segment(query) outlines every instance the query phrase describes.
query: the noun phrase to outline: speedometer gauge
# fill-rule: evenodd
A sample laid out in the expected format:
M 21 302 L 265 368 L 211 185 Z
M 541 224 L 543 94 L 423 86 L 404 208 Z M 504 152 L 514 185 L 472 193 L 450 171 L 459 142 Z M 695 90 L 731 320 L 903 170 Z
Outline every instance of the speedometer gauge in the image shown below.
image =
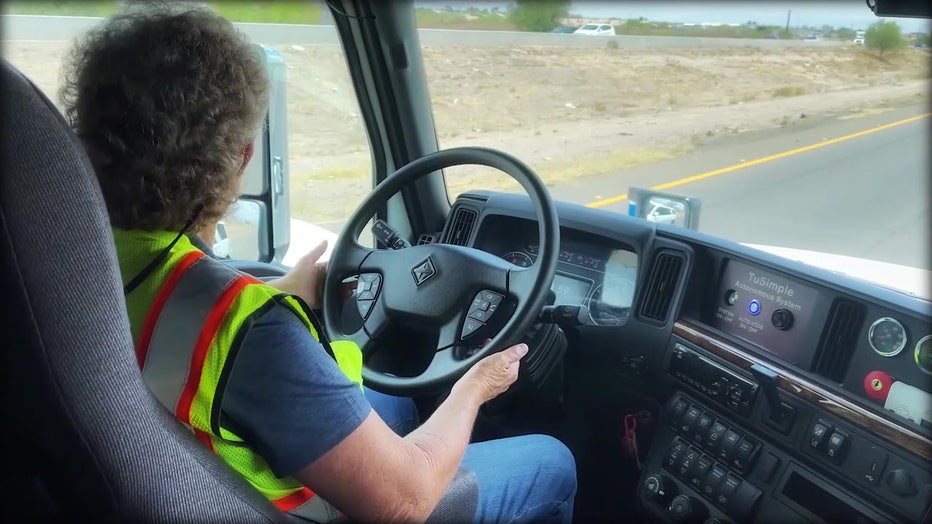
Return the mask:
M 885 357 L 891 357 L 897 355 L 906 347 L 907 341 L 907 334 L 903 325 L 895 319 L 890 317 L 884 317 L 875 321 L 870 327 L 868 337 L 871 348 L 878 354 Z
M 530 267 L 533 263 L 533 262 L 529 255 L 523 252 L 519 251 L 512 251 L 502 256 L 503 259 L 515 265 L 522 267 Z
M 927 374 L 932 375 L 932 335 L 927 335 L 918 341 L 915 347 L 914 354 L 915 362 L 920 369 Z

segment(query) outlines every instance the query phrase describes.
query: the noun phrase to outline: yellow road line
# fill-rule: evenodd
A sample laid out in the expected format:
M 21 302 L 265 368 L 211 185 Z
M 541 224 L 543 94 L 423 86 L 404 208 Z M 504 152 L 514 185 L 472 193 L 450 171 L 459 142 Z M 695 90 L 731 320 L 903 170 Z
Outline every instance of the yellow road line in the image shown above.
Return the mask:
M 908 123 L 930 116 L 932 112 L 928 112 L 894 122 L 813 144 L 729 166 L 688 177 L 657 185 L 651 187 L 652 190 L 663 190 L 706 179 L 775 160 L 798 154 L 877 132 Z M 596 208 L 627 200 L 628 193 L 603 199 L 586 204 L 586 206 Z

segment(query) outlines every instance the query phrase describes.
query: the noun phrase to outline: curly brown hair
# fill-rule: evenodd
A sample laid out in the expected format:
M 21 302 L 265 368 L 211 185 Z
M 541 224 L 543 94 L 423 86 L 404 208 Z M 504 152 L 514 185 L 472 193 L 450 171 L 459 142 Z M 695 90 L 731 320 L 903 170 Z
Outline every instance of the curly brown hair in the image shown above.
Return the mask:
M 192 231 L 220 219 L 236 198 L 245 148 L 252 142 L 262 124 L 268 105 L 269 81 L 258 54 L 230 22 L 207 9 L 148 4 L 134 7 L 111 17 L 83 37 L 73 47 L 64 72 L 64 83 L 60 93 L 66 114 L 85 147 L 96 172 L 113 226 L 126 229 L 179 231 L 193 218 Z

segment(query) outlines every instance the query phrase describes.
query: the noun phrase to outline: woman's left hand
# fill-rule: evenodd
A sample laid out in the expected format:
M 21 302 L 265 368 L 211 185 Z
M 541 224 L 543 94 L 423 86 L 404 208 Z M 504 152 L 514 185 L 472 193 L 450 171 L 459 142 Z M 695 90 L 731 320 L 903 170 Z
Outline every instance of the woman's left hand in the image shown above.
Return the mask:
M 287 293 L 296 295 L 303 299 L 311 309 L 320 309 L 322 305 L 323 288 L 326 276 L 326 262 L 317 262 L 327 249 L 327 241 L 323 241 L 308 253 L 298 260 L 289 273 L 278 279 L 267 282 L 271 285 Z

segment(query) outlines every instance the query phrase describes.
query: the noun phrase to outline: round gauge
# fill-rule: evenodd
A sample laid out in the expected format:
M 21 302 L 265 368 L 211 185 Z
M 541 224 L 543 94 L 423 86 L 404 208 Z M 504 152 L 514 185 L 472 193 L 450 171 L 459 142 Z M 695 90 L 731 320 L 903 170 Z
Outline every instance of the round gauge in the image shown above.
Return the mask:
M 503 259 L 515 265 L 522 267 L 530 267 L 533 263 L 533 262 L 529 255 L 523 252 L 519 251 L 512 251 L 502 256 Z
M 530 254 L 537 255 L 539 250 L 539 244 L 536 242 L 530 242 L 532 243 L 528 243 L 525 247 L 528 253 Z
M 893 318 L 887 317 L 883 317 L 875 321 L 870 327 L 868 336 L 870 345 L 875 352 L 880 355 L 886 357 L 891 357 L 897 355 L 906 347 L 907 341 L 907 334 L 905 328 L 900 322 Z
M 589 296 L 586 302 L 589 318 L 592 324 L 600 326 L 618 326 L 626 323 L 630 315 L 630 306 L 633 300 L 634 288 L 634 282 L 622 279 L 611 279 L 598 285 Z
M 920 369 L 927 374 L 932 375 L 932 335 L 927 335 L 918 341 L 915 347 L 914 354 L 915 362 Z

